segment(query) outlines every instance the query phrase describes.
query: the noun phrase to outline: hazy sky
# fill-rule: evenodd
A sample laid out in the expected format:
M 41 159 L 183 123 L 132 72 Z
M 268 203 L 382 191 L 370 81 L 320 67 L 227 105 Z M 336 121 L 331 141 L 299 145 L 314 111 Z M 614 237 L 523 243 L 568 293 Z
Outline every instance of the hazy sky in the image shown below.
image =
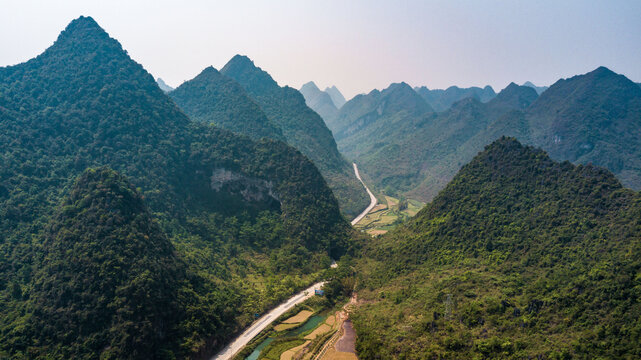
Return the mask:
M 65 1 L 0 0 L 0 67 L 22 62 L 39 54 L 55 40 L 59 32 L 73 19 L 81 15 L 90 15 L 113 37 L 119 40 L 130 55 L 150 72 L 174 86 L 193 77 L 208 65 L 220 69 L 235 53 L 246 54 L 282 84 L 298 88 L 311 79 L 322 88 L 335 83 L 348 98 L 358 93 L 387 87 L 391 82 L 405 81 L 414 86 L 425 85 L 431 88 L 443 88 L 451 85 L 468 86 L 492 85 L 498 92 L 511 81 L 519 83 L 530 80 L 539 85 L 548 85 L 560 78 L 586 72 L 603 65 L 636 81 L 641 81 L 641 0 L 590 1 L 586 0 L 420 1 L 337 0 L 247 1 L 110 0 L 106 1 L 73 0 Z

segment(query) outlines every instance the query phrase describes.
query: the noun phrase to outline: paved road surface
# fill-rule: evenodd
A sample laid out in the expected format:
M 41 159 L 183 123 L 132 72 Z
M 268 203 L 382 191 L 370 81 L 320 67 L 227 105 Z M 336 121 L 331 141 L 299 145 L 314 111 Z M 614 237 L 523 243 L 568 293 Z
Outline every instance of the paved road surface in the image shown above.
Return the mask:
M 370 205 L 359 215 L 351 221 L 351 224 L 354 225 L 358 223 L 361 220 L 375 207 L 377 203 L 377 199 L 363 181 L 359 173 L 357 165 L 353 162 L 354 171 L 356 176 L 361 183 L 362 183 L 370 197 Z
M 319 282 L 302 291 L 266 314 L 253 323 L 253 324 L 227 346 L 210 360 L 227 360 L 232 359 L 233 356 L 245 346 L 256 336 L 270 324 L 279 317 L 299 303 L 301 303 L 314 295 L 314 290 L 322 288 L 323 282 Z

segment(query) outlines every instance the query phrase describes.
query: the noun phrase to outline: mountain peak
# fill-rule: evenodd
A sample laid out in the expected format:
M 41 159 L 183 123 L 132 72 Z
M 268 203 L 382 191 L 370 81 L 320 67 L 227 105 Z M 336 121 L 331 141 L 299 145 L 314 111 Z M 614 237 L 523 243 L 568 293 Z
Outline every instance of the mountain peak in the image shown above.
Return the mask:
M 279 88 L 277 82 L 266 72 L 259 67 L 258 68 L 249 57 L 242 55 L 235 55 L 220 71 L 220 73 L 233 79 L 242 85 L 247 92 L 253 95 L 263 94 L 266 92 Z
M 320 92 L 320 90 L 317 86 L 313 81 L 310 81 L 306 83 L 301 87 L 301 92 L 306 90 L 310 90 L 316 92 Z
M 80 16 L 79 18 L 72 20 L 60 34 L 58 38 L 57 42 L 64 41 L 68 39 L 76 39 L 85 41 L 89 38 L 109 38 L 109 37 L 105 30 L 91 17 Z
M 527 86 L 520 86 L 512 82 L 495 97 L 495 98 L 490 101 L 491 104 L 498 104 L 517 109 L 523 109 L 527 107 L 538 98 L 538 94 L 536 90 Z
M 247 56 L 238 54 L 234 56 L 229 60 L 228 64 L 231 64 L 235 66 L 252 67 L 256 67 L 253 61 Z
M 616 75 L 616 73 L 604 66 L 600 66 L 594 70 L 588 74 L 603 75 Z
M 170 92 L 174 90 L 174 88 L 168 85 L 162 78 L 158 77 L 156 80 L 156 82 L 161 90 L 162 90 L 166 93 Z
M 325 88 L 325 92 L 329 94 L 330 97 L 337 109 L 339 109 L 346 103 L 346 99 L 336 86 L 333 85 L 330 89 L 330 87 Z

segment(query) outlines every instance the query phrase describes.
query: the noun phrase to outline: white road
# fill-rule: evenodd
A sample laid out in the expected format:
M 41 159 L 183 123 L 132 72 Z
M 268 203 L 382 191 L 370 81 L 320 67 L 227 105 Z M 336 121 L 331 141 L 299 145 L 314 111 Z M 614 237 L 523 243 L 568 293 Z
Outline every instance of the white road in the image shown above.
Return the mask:
M 370 204 L 364 211 L 351 221 L 351 224 L 354 225 L 358 223 L 361 220 L 376 206 L 377 202 L 377 200 L 373 193 L 370 190 L 363 181 L 359 173 L 357 165 L 354 162 L 353 165 L 355 174 L 358 179 L 363 185 L 370 197 Z
M 291 309 L 296 305 L 301 303 L 314 295 L 314 290 L 319 289 L 323 286 L 324 282 L 319 282 L 302 291 L 261 317 L 256 321 L 232 342 L 217 354 L 210 359 L 213 360 L 230 360 L 256 336 L 279 317 Z M 353 162 L 354 171 L 357 178 L 363 185 L 370 197 L 370 205 L 359 215 L 351 222 L 352 225 L 356 224 L 376 206 L 377 202 L 376 198 L 363 181 L 359 173 L 357 165 Z M 335 267 L 338 265 L 333 261 L 331 267 Z
M 264 329 L 282 315 L 296 305 L 314 296 L 314 290 L 321 288 L 324 282 L 319 282 L 297 294 L 264 315 L 256 321 L 232 342 L 217 354 L 210 359 L 213 360 L 230 360 L 236 354 Z

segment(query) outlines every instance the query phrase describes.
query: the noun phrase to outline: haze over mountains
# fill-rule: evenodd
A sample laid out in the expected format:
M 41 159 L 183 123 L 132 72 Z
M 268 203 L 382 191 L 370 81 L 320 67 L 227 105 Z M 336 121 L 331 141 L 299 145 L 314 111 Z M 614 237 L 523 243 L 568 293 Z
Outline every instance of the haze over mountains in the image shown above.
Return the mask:
M 321 91 L 314 82 L 308 82 L 302 86 L 300 90 L 299 90 L 304 97 L 307 105 L 321 116 L 325 120 L 332 119 L 337 115 L 339 106 L 338 107 L 330 95 L 330 94 L 325 91 Z
M 505 359 L 641 358 L 641 169 L 641 86 L 604 67 L 541 87 L 511 83 L 497 94 L 490 86 L 431 90 L 402 82 L 346 100 L 335 86 L 322 91 L 311 81 L 298 90 L 281 85 L 246 56 L 236 55 L 219 71 L 209 66 L 174 90 L 155 79 L 91 18 L 82 16 L 69 24 L 50 47 L 32 60 L 0 70 L 0 359 L 208 359 L 250 324 L 268 327 L 237 356 L 244 358 L 258 347 L 259 359 L 333 357 L 336 343 L 349 342 L 341 331 L 308 339 L 349 316 L 356 332 L 355 345 L 359 359 Z M 311 320 L 281 330 L 259 315 L 280 305 L 292 305 L 304 295 L 290 297 L 317 282 L 325 291 L 291 312 L 313 308 Z M 354 174 L 351 161 L 357 163 L 366 184 L 395 209 L 377 205 L 368 216 L 386 223 L 385 233 L 373 238 L 354 229 L 346 220 L 366 208 L 368 195 Z M 386 219 L 414 198 L 428 202 L 413 218 Z M 343 308 L 339 317 L 326 317 Z

